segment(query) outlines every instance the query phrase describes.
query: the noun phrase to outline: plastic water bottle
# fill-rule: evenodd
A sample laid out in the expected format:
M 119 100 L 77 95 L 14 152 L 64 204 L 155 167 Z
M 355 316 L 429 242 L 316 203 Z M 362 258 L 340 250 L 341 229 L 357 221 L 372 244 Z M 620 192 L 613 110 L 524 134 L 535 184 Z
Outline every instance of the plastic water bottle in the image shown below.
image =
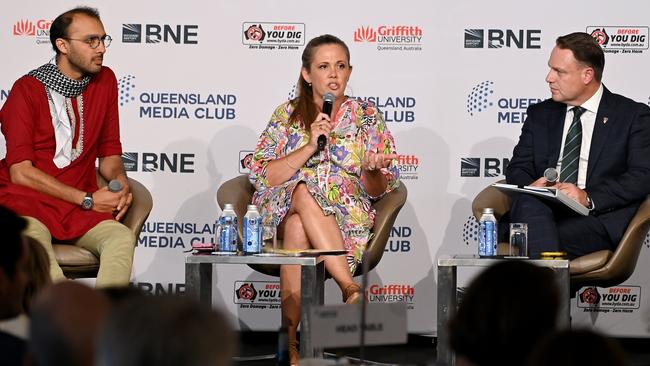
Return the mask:
M 237 217 L 232 204 L 226 204 L 219 220 L 219 224 L 217 227 L 217 251 L 226 252 L 237 252 Z
M 245 214 L 243 222 L 243 250 L 244 254 L 251 254 L 260 253 L 262 241 L 262 219 L 259 213 L 256 205 L 248 205 L 246 214 Z
M 484 208 L 479 223 L 479 248 L 478 253 L 480 257 L 489 257 L 496 256 L 497 245 L 498 241 L 497 228 L 497 221 L 494 215 L 492 208 Z

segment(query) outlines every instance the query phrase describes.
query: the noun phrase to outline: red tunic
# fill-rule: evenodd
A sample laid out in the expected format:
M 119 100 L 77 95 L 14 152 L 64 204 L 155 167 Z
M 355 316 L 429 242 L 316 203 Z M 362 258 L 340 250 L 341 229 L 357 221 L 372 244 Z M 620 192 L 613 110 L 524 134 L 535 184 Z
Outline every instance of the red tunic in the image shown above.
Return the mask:
M 80 206 L 47 195 L 27 187 L 10 183 L 9 166 L 29 159 L 35 167 L 65 184 L 87 192 L 97 191 L 96 174 L 96 158 L 121 154 L 117 97 L 117 81 L 113 71 L 104 66 L 99 73 L 93 77 L 83 93 L 83 112 L 84 116 L 83 151 L 81 155 L 67 166 L 60 169 L 54 164 L 53 160 L 56 144 L 50 111 L 44 85 L 33 77 L 25 76 L 16 81 L 4 105 L 0 111 L 0 127 L 6 141 L 6 158 L 0 161 L 0 204 L 13 210 L 21 215 L 34 217 L 46 225 L 54 238 L 65 240 L 79 237 L 103 220 L 112 219 L 112 214 L 81 210 Z M 74 135 L 73 147 L 77 145 L 78 127 Z M 75 110 L 78 117 L 78 105 L 73 103 Z

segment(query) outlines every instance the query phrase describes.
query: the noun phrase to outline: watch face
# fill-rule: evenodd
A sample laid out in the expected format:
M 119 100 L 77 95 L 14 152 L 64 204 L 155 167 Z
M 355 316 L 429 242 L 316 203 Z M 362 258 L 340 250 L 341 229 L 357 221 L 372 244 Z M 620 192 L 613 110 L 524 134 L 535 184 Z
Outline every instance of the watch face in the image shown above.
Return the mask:
M 85 196 L 82 202 L 81 207 L 86 210 L 88 210 L 92 208 L 93 204 L 92 196 L 90 195 L 86 195 L 88 196 Z

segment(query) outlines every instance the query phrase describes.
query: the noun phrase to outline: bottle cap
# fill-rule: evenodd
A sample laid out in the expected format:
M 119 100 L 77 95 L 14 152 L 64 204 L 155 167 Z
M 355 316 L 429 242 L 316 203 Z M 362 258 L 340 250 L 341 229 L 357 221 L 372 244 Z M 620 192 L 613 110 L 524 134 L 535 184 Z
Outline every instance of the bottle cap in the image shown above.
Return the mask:
M 484 208 L 482 212 L 484 214 L 493 214 L 493 208 Z
M 225 203 L 224 210 L 234 210 L 234 208 L 233 204 L 229 203 L 227 203 L 226 205 Z
M 250 205 L 247 205 L 247 210 L 257 210 L 257 206 L 252 204 L 248 204 Z

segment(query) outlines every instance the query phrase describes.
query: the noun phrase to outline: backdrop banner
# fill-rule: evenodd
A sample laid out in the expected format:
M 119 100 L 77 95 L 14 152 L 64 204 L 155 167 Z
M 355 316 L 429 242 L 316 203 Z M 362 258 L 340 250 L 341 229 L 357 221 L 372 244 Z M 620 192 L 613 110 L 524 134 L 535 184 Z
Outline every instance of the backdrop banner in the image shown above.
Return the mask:
M 548 58 L 558 36 L 582 30 L 600 37 L 607 60 L 603 80 L 608 89 L 644 103 L 650 102 L 649 50 L 650 3 L 638 0 L 613 5 L 601 0 L 588 3 L 559 1 L 524 3 L 517 1 L 410 2 L 333 0 L 324 4 L 296 0 L 239 2 L 186 0 L 179 2 L 93 0 L 88 5 L 98 8 L 107 33 L 114 38 L 103 61 L 117 73 L 124 162 L 129 175 L 145 184 L 154 196 L 154 207 L 137 243 L 132 285 L 154 294 L 184 292 L 184 255 L 193 242 L 212 242 L 217 218 L 216 190 L 224 181 L 248 172 L 250 156 L 275 107 L 295 95 L 303 47 L 313 37 L 327 33 L 336 35 L 349 45 L 353 70 L 346 93 L 376 103 L 394 136 L 400 157 L 397 162 L 410 195 L 395 224 L 380 264 L 370 275 L 367 297 L 371 303 L 406 302 L 409 333 L 436 334 L 436 262 L 439 255 L 477 253 L 477 224 L 471 213 L 471 201 L 481 189 L 502 178 L 530 105 L 551 97 L 546 80 Z M 3 59 L 0 81 L 0 106 L 4 103 L 15 80 L 54 56 L 49 39 L 49 25 L 58 14 L 79 4 L 76 0 L 7 2 L 0 14 L 0 47 Z M 580 289 L 572 305 L 573 324 L 591 326 L 614 336 L 650 336 L 650 268 L 640 264 L 631 279 L 614 288 Z M 213 305 L 237 317 L 239 329 L 276 330 L 280 324 L 279 280 L 251 270 L 248 266 L 216 266 Z M 340 292 L 332 280 L 326 284 L 326 303 L 340 303 Z M 650 262 L 650 243 L 646 237 L 638 264 Z M 460 282 L 466 284 L 473 274 L 460 271 Z M 0 136 L 0 158 L 5 155 L 5 143 Z

